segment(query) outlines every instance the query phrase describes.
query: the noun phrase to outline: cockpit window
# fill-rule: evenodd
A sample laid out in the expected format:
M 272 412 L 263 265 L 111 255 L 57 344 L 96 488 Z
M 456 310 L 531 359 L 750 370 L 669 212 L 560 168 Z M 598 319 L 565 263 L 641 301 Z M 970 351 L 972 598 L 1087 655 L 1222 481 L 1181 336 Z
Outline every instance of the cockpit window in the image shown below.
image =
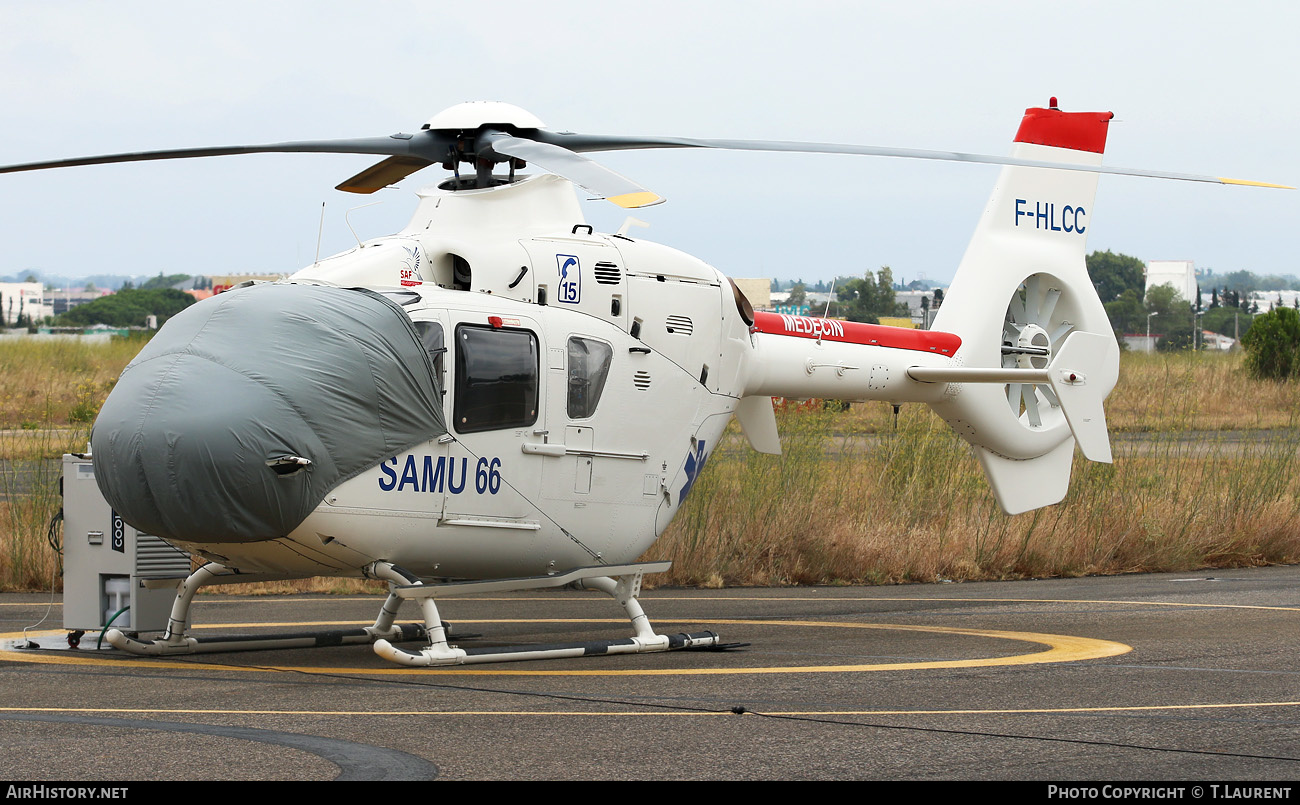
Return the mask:
M 568 386 L 567 411 L 570 419 L 581 419 L 593 416 L 600 399 L 608 375 L 613 353 L 611 346 L 601 341 L 574 336 L 569 339 L 567 354 L 568 359 L 567 380 Z
M 443 329 L 440 323 L 429 321 L 417 321 L 413 324 L 434 367 L 439 388 L 445 390 L 445 357 L 446 349 L 444 339 Z
M 526 426 L 536 422 L 538 413 L 539 381 L 539 349 L 536 335 L 530 331 L 461 325 L 456 328 L 456 354 L 453 416 L 456 430 L 461 433 Z

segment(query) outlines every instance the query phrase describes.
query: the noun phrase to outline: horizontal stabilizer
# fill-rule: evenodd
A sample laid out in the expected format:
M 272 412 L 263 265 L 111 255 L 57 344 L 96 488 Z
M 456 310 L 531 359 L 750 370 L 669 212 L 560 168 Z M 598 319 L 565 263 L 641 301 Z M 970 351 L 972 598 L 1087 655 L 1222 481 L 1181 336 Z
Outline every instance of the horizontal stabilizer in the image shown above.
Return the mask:
M 1049 370 L 1049 382 L 1059 401 L 1072 433 L 1085 457 L 1093 461 L 1109 463 L 1113 460 L 1103 406 L 1104 395 L 1114 382 L 1106 382 L 1118 360 L 1118 346 L 1113 338 L 1093 333 L 1076 332 L 1068 336 Z
M 1069 335 L 1047 369 L 960 367 L 910 367 L 906 373 L 914 380 L 929 383 L 977 383 L 1026 385 L 1049 385 L 1075 439 L 1087 459 L 1110 464 L 1112 457 L 1103 405 L 1105 394 L 1113 387 L 1118 364 L 1118 347 L 1113 337 L 1080 331 Z

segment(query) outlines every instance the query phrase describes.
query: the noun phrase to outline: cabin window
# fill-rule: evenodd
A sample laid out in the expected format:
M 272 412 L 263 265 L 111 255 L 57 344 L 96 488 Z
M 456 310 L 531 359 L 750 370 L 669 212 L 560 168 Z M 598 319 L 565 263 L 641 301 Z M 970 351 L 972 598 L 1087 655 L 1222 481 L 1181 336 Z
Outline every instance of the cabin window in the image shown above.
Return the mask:
M 429 321 L 415 321 L 414 325 L 417 332 L 435 370 L 435 379 L 439 388 L 445 395 L 445 357 L 446 349 L 444 339 L 443 329 L 440 323 Z
M 530 331 L 465 325 L 456 327 L 456 356 L 453 416 L 456 430 L 462 433 L 527 426 L 537 421 L 539 390 L 539 348 L 536 335 Z
M 613 351 L 611 346 L 601 341 L 574 336 L 568 340 L 567 382 L 568 386 L 567 413 L 572 420 L 592 417 L 599 402 L 609 372 Z

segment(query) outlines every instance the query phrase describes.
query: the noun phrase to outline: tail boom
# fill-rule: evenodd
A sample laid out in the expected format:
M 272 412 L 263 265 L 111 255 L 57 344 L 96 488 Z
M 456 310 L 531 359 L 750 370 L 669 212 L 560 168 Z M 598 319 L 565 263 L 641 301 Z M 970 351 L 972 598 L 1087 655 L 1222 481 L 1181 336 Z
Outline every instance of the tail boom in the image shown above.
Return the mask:
M 758 311 L 754 315 L 753 332 L 830 341 L 938 354 L 952 357 L 961 345 L 961 338 L 952 333 L 930 330 L 920 330 L 832 319 L 823 319 Z
M 1049 109 L 1027 109 L 1011 154 L 1021 164 L 1004 167 L 930 332 L 757 312 L 751 335 L 754 359 L 746 370 L 744 397 L 771 396 L 926 402 L 972 445 L 1002 508 L 1012 514 L 1061 501 L 1067 490 L 1076 441 L 1088 459 L 1110 461 L 1110 449 L 1102 404 L 1118 379 L 1118 345 L 1086 269 L 1084 254 L 1101 161 L 1111 113 L 1063 113 L 1053 100 Z M 764 427 L 770 437 L 775 424 L 750 413 L 746 432 Z M 1079 171 L 1030 166 L 1034 162 L 1079 165 Z
M 757 313 L 752 339 L 754 350 L 746 379 L 744 396 L 807 398 L 817 397 L 858 401 L 869 400 L 932 402 L 942 397 L 945 390 L 909 378 L 906 371 L 913 366 L 948 368 L 962 341 L 952 333 L 914 330 L 827 319 Z

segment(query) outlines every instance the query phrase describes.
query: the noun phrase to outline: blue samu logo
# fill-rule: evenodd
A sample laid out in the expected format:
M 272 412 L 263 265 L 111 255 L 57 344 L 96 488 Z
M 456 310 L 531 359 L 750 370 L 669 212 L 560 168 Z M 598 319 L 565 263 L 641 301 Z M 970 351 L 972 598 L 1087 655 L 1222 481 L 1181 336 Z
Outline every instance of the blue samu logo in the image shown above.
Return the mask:
M 556 254 L 559 276 L 559 284 L 558 301 L 571 304 L 580 303 L 581 283 L 580 263 L 577 256 L 572 255 Z
M 679 506 L 683 503 L 702 471 L 708 456 L 705 449 L 705 440 L 699 440 L 694 451 L 688 453 L 685 466 L 686 480 L 679 494 Z
M 407 491 L 438 494 L 447 493 L 458 495 L 466 489 L 469 466 L 469 459 L 461 456 L 458 469 L 456 457 L 421 455 L 407 454 L 404 464 L 396 457 L 391 457 L 380 464 L 379 469 L 382 477 L 378 479 L 379 488 L 385 492 L 403 492 Z M 500 469 L 503 463 L 499 457 L 479 457 L 474 471 L 474 492 L 495 495 L 500 491 L 502 480 Z M 459 482 L 456 476 L 459 468 Z

